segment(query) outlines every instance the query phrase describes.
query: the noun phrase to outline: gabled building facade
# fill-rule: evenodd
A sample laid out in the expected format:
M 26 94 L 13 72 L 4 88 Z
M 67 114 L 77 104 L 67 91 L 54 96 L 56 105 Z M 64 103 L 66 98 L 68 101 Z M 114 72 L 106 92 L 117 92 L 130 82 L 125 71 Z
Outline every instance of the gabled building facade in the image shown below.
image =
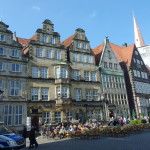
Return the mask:
M 101 92 L 99 76 L 98 68 L 95 63 L 95 60 L 94 55 L 90 47 L 90 43 L 87 38 L 83 29 L 77 28 L 75 34 L 74 34 L 65 40 L 60 44 L 64 45 L 67 49 L 68 62 L 70 65 L 70 80 L 71 78 L 70 85 L 71 95 L 73 111 L 71 112 L 73 115 L 73 119 L 78 120 L 80 120 L 82 123 L 90 119 L 90 120 L 94 119 L 99 120 L 103 120 L 104 118 L 103 106 L 101 102 L 100 101 L 100 97 Z
M 25 120 L 23 119 L 27 117 L 27 101 L 26 96 L 27 82 L 26 77 L 27 67 L 27 63 L 26 59 L 22 56 L 22 47 L 18 42 L 13 39 L 13 34 L 8 28 L 9 26 L 5 24 L 5 23 L 1 21 L 0 24 L 0 121 L 2 121 L 7 125 L 14 129 L 18 130 L 22 130 L 23 126 L 23 124 L 26 124 Z
M 148 72 L 145 64 L 136 46 L 134 44 L 123 48 L 122 47 L 122 51 L 123 59 L 122 66 L 125 72 L 126 76 L 126 84 L 128 93 L 128 97 L 130 106 L 130 112 L 134 119 L 134 117 L 149 116 L 150 96 L 150 84 L 148 76 Z
M 97 64 L 99 67 L 102 90 L 102 92 L 104 96 L 107 103 L 106 111 L 108 119 L 112 117 L 118 118 L 122 116 L 127 117 L 125 118 L 130 117 L 128 99 L 125 82 L 124 73 L 119 63 L 120 63 L 121 59 L 119 55 L 114 51 L 114 47 L 116 49 L 120 48 L 120 47 L 114 44 L 110 43 L 108 38 L 106 38 L 103 44 L 93 49 L 93 53 L 94 52 Z

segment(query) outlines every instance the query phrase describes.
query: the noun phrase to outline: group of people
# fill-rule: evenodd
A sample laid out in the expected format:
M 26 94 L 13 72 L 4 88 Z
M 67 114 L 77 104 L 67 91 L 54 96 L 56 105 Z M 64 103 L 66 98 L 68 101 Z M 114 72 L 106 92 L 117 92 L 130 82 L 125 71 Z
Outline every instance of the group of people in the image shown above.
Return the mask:
M 99 126 L 101 126 L 103 125 L 99 122 L 95 123 L 91 123 L 79 124 L 78 125 L 76 124 L 67 125 L 63 124 L 63 123 L 57 126 L 47 125 L 43 125 L 41 131 L 42 131 L 41 135 L 44 137 L 45 136 L 49 136 L 51 138 L 55 138 L 56 136 L 60 138 L 61 139 L 65 137 L 65 133 L 68 131 L 78 131 L 86 129 L 90 129 L 95 128 Z M 47 134 L 48 133 L 50 134 Z
M 114 118 L 112 117 L 109 122 L 108 125 L 109 126 L 117 126 L 118 125 L 123 126 L 125 124 L 129 124 L 130 122 L 130 120 L 125 118 L 126 117 Z
M 38 145 L 38 144 L 36 140 L 36 133 L 35 128 L 36 127 L 32 126 L 30 131 L 29 132 L 28 134 L 27 130 L 25 125 L 23 129 L 22 136 L 24 137 L 25 141 L 26 144 L 26 138 L 29 137 L 30 142 L 29 149 L 36 147 L 37 149 Z

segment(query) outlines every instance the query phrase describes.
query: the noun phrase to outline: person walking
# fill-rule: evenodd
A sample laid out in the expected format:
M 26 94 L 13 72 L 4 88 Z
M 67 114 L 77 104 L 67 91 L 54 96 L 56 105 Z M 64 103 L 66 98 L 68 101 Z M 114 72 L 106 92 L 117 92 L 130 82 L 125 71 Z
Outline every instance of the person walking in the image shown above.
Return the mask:
M 25 147 L 26 145 L 26 139 L 28 136 L 28 134 L 26 126 L 23 127 L 22 137 L 24 138 L 25 142 Z
M 38 144 L 36 140 L 35 131 L 35 129 L 32 125 L 31 131 L 30 129 L 29 136 L 30 144 L 29 149 L 33 148 L 34 147 L 34 143 L 36 148 L 38 147 Z

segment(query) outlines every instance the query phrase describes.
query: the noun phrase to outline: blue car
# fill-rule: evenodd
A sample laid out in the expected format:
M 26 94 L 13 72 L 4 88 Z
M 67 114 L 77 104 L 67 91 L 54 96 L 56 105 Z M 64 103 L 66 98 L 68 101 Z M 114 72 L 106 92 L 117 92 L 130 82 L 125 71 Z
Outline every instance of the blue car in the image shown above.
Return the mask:
M 17 150 L 21 149 L 25 147 L 25 142 L 24 138 L 19 135 L 14 133 L 6 126 L 1 122 L 0 123 L 0 149 L 9 150 Z

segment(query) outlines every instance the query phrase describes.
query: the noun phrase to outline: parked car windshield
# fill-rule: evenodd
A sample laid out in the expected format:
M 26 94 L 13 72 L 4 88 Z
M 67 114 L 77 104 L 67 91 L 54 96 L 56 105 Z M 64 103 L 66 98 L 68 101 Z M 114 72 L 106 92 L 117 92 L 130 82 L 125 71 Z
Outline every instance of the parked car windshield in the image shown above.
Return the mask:
M 0 124 L 0 135 L 13 133 L 9 128 L 4 125 Z

